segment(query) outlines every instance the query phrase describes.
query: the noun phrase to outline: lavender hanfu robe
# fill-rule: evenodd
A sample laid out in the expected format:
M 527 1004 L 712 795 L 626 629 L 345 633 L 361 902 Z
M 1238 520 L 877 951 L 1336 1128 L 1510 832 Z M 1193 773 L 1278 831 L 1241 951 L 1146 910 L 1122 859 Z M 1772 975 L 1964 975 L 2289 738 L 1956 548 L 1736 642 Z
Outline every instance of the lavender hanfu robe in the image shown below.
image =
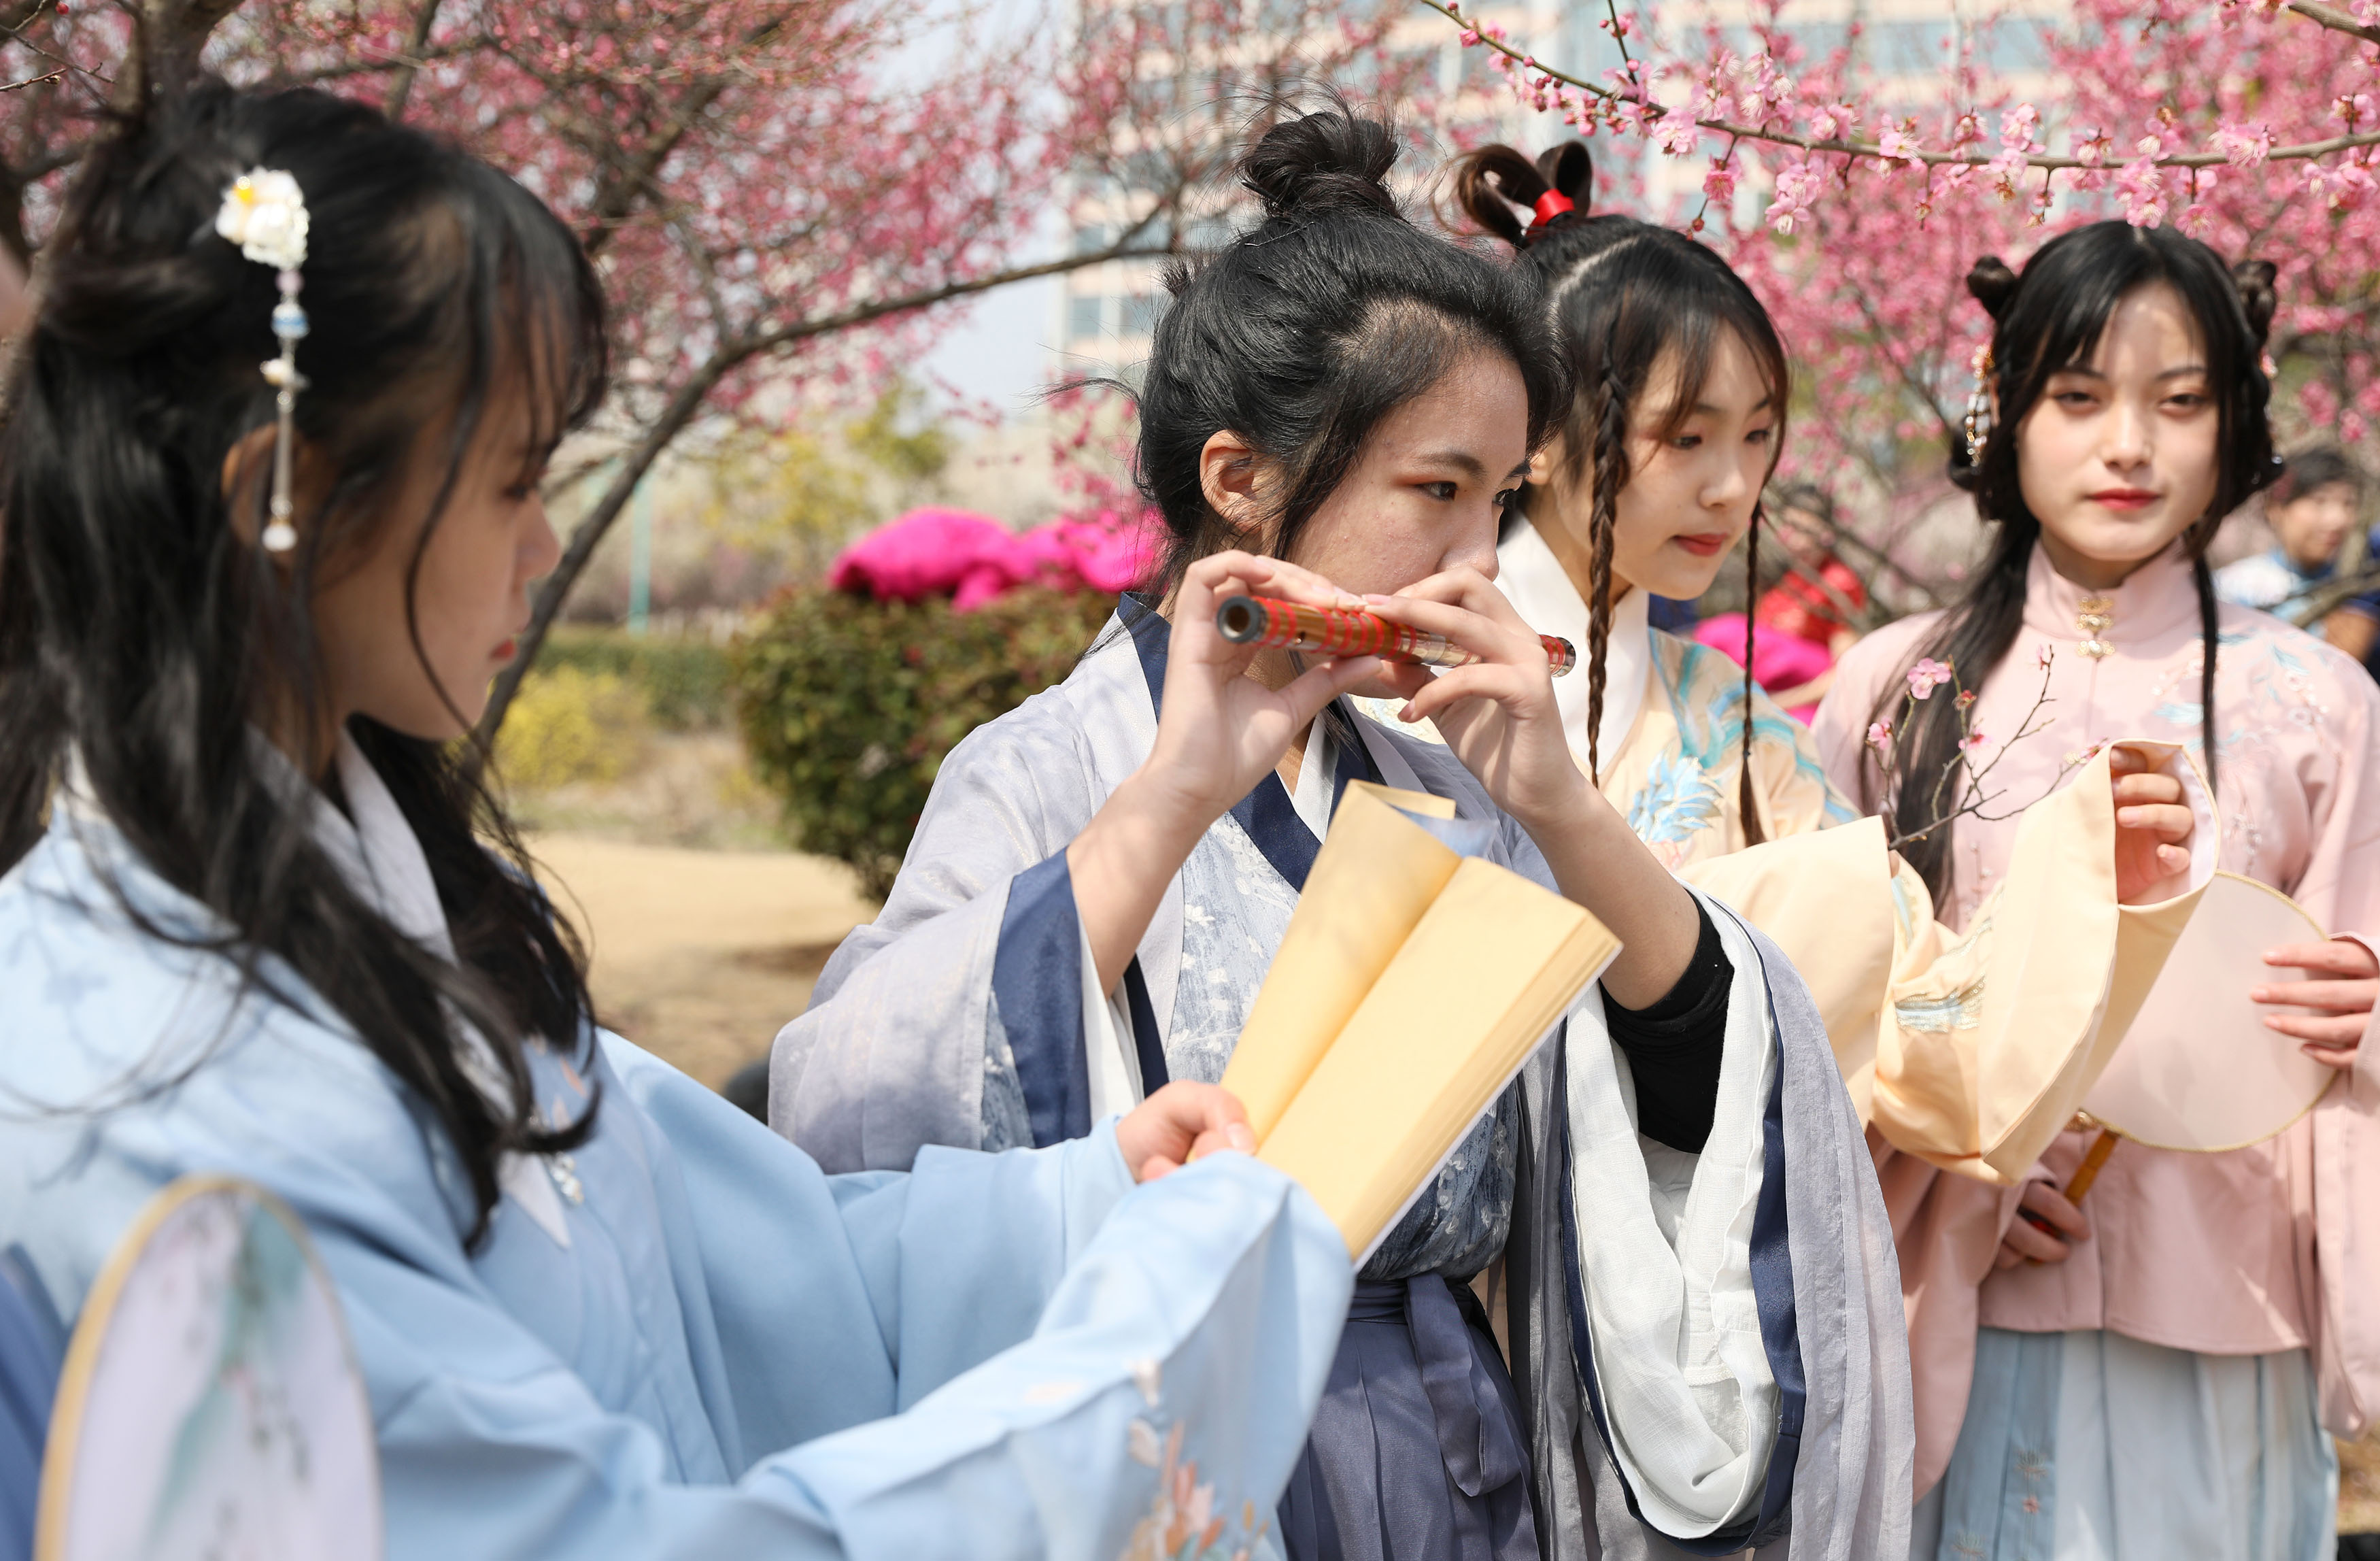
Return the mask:
M 1097 993 L 1065 865 L 1065 848 L 1148 752 L 1156 734 L 1168 625 L 1130 597 L 1069 679 L 968 737 L 946 761 L 883 914 L 848 938 L 823 972 L 810 1008 L 777 1038 L 771 1122 L 832 1169 L 899 1168 L 927 1145 L 1050 1144 L 1167 1079 L 1218 1079 L 1289 920 L 1337 793 L 1354 777 L 1447 797 L 1488 836 L 1483 855 L 1551 886 L 1537 848 L 1450 754 L 1335 706 L 1317 726 L 1295 797 L 1270 776 L 1202 837 L 1167 890 L 1114 994 Z M 1292 1557 L 1529 1558 L 1568 1531 L 1628 1555 L 1667 1543 L 1604 1452 L 1556 1488 L 1531 1482 L 1529 1447 L 1554 1405 L 1585 1403 L 1566 1349 L 1531 1354 L 1545 1382 L 1514 1386 L 1466 1281 L 1501 1254 L 1513 1217 L 1516 1152 L 1552 1108 L 1516 1085 L 1485 1116 L 1365 1267 L 1308 1451 L 1281 1509 Z M 1700 1554 L 1723 1554 L 1784 1532 L 1806 1506 L 1789 1426 L 1862 1472 L 1846 1486 L 1823 1478 L 1824 1501 L 1872 1515 L 1895 1506 L 1869 1476 L 1871 1423 L 1808 1425 L 1803 1402 L 1869 1404 L 1891 1352 L 1844 1347 L 1898 1291 L 1868 1283 L 1865 1268 L 1891 1247 L 1871 1181 L 1864 1198 L 1840 1173 L 1865 1159 L 1847 1101 L 1811 1104 L 1802 1061 L 1831 1062 L 1824 1034 L 1770 1020 L 1768 994 L 1786 988 L 1807 1008 L 1791 969 L 1723 917 L 1738 977 L 1729 1020 L 1744 1059 L 1721 1094 L 1738 1098 L 1753 1167 L 1726 1213 L 1695 1206 L 1767 1260 L 1734 1275 L 1755 1342 L 1743 1423 L 1729 1428 L 1746 1495 L 1686 1538 Z M 1592 991 L 1569 1015 L 1565 1044 L 1540 1056 L 1587 1055 L 1633 1120 L 1633 1097 Z M 1565 1262 L 1555 1242 L 1533 1246 L 1535 1270 L 1512 1275 L 1516 1314 L 1563 1319 L 1561 1290 L 1591 1238 Z M 1650 1330 L 1618 1325 L 1601 1348 L 1658 1359 L 1672 1378 L 1703 1363 L 1674 1314 Z M 1599 1432 L 1694 1409 L 1643 1404 L 1627 1372 L 1594 1417 L 1576 1411 L 1564 1424 Z M 1595 1152 L 1650 1207 L 1645 1152 L 1625 1128 Z M 1564 1144 L 1548 1137 L 1536 1161 L 1545 1189 L 1567 1183 Z M 1670 1470 L 1656 1451 L 1638 1477 L 1692 1486 L 1705 1470 Z M 1764 1149 L 1759 1123 L 1782 1087 L 1787 1116 Z M 1682 1155 L 1669 1170 L 1678 1191 L 1706 1181 Z M 1815 1327 L 1794 1317 L 1806 1294 L 1831 1309 Z M 1651 1268 L 1679 1263 L 1655 1235 Z M 1832 1542 L 1806 1554 L 1852 1555 Z

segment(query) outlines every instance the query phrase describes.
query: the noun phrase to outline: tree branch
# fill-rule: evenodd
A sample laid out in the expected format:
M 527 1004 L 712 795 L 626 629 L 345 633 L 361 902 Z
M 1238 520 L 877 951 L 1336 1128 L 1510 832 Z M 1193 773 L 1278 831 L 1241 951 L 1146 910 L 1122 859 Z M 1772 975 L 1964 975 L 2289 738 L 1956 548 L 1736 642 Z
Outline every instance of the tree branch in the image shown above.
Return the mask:
M 868 304 L 775 328 L 756 338 L 760 349 L 773 348 L 808 338 L 874 322 L 896 314 L 973 295 L 1008 284 L 1066 273 L 1114 260 L 1161 258 L 1173 252 L 1170 246 L 1128 245 L 1006 271 L 986 277 L 953 284 L 927 291 Z
M 392 121 L 403 120 L 411 90 L 428 48 L 442 0 L 421 0 L 404 60 L 397 67 L 389 87 L 383 104 L 383 114 Z
M 1994 165 L 1998 158 L 1970 150 L 1945 152 L 1919 149 L 1887 154 L 1879 143 L 1846 138 L 1820 139 L 1742 122 L 1697 116 L 1691 121 L 1702 131 L 1809 152 L 1834 153 L 1893 164 L 1983 168 Z M 1484 30 L 1459 9 L 1459 0 L 1417 0 L 1459 25 L 1484 45 L 1512 60 L 1541 79 L 1565 84 L 1609 103 L 1637 104 L 1658 111 L 1663 105 L 1641 91 L 1625 91 L 1561 71 Z M 2312 161 L 2341 152 L 2380 144 L 2380 129 L 2271 149 L 2264 162 Z M 2091 161 L 2067 154 L 2022 153 L 2025 167 L 2048 171 L 2118 171 L 2120 162 Z M 2146 160 L 2157 167 L 2193 168 L 2223 165 L 2230 160 L 2226 152 L 2209 151 L 2166 154 Z M 2329 12 L 2336 21 L 2314 18 L 2324 25 L 2360 34 L 2365 31 L 2343 15 L 2304 0 L 2289 0 L 2289 8 L 2312 16 L 2314 10 Z
M 2313 0 L 2286 0 L 2286 8 L 2306 18 L 2323 27 L 2356 37 L 2369 43 L 2380 43 L 2380 27 L 2359 23 L 2350 15 L 2334 6 Z
M 116 76 L 115 100 L 118 109 L 130 109 L 145 92 L 187 81 L 198 71 L 200 53 L 215 27 L 237 6 L 241 0 L 144 0 L 133 9 L 132 35 L 127 59 Z
M 698 415 L 710 394 L 724 378 L 751 359 L 800 341 L 1023 281 L 1063 274 L 1116 260 L 1158 258 L 1170 250 L 1128 242 L 1038 264 L 1006 269 L 982 277 L 863 305 L 724 341 L 673 395 L 622 462 L 601 495 L 573 531 L 563 556 L 538 590 L 530 624 L 522 636 L 515 658 L 497 679 L 474 737 L 483 763 L 524 677 L 540 652 L 561 608 L 600 543 L 661 455 Z

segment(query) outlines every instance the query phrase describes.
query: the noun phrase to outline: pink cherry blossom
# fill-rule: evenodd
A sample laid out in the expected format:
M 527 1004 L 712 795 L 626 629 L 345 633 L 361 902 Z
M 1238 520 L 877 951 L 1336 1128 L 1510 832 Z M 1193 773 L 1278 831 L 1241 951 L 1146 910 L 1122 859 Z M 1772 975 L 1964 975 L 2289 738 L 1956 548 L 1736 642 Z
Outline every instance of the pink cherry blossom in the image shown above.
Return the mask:
M 1892 734 L 1892 724 L 1887 719 L 1879 719 L 1867 726 L 1865 738 L 1868 745 L 1881 749 L 1889 741 Z
M 1857 110 L 1846 104 L 1835 103 L 1819 105 L 1811 112 L 1810 133 L 1815 140 L 1830 140 L 1849 136 L 1853 133 L 1858 118 Z
M 1672 108 L 1661 116 L 1655 128 L 1656 139 L 1662 151 L 1671 155 L 1682 155 L 1692 152 L 1700 137 L 1700 129 L 1693 115 L 1683 108 Z
M 2038 144 L 2034 138 L 2043 120 L 2040 111 L 2030 103 L 2023 103 L 2010 109 L 2001 116 L 1999 136 L 2005 147 L 2020 152 L 2034 151 Z
M 1936 688 L 1952 680 L 1954 674 L 1951 665 L 1930 658 L 1921 658 L 1906 674 L 1911 698 L 1920 701 L 1927 700 Z

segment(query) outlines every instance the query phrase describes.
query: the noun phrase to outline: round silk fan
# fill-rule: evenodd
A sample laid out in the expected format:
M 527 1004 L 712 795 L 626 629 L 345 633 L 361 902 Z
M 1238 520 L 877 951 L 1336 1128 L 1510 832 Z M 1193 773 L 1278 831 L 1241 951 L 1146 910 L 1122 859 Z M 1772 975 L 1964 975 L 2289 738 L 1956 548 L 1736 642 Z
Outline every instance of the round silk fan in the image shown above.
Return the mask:
M 2264 1016 L 2310 1011 L 2252 1003 L 2246 994 L 2253 985 L 2294 980 L 2288 969 L 2265 965 L 2263 953 L 2278 945 L 2324 941 L 2327 935 L 2294 901 L 2266 884 L 2228 872 L 2216 872 L 2168 957 L 2160 976 L 2107 1068 L 2082 1104 L 2084 1111 L 2120 1136 L 2159 1148 L 2207 1152 L 2240 1148 L 2275 1136 L 2305 1114 L 2335 1081 L 2338 1071 L 2303 1055 L 2296 1041 L 2264 1027 Z
M 91 1288 L 68 1349 L 44 1456 L 35 1561 L 196 1561 L 202 1556 L 263 1561 L 334 1556 L 380 1561 L 384 1540 L 372 1419 L 334 1290 L 294 1214 L 263 1189 L 226 1177 L 186 1177 L 158 1194 L 133 1223 Z

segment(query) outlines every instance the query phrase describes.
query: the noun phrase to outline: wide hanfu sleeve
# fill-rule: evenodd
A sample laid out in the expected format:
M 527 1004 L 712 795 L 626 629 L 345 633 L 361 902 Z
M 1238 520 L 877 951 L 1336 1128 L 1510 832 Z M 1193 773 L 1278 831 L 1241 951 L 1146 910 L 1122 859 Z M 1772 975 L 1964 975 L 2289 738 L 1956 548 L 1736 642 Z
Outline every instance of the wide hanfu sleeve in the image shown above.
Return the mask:
M 2356 1062 L 2311 1112 L 2312 1197 L 2296 1236 L 2301 1292 L 2320 1304 L 2309 1307 L 2324 1426 L 2341 1438 L 2362 1436 L 2380 1417 L 2380 1296 L 2368 1281 L 2368 1254 L 2380 1248 L 2380 1011 L 2375 1011 L 2360 1042 Z M 2380 695 L 2354 663 L 2324 647 L 2308 683 L 2324 720 L 2297 731 L 2296 774 L 2308 800 L 2313 835 L 2306 864 L 2288 892 L 2333 934 L 2380 955 Z
M 615 1041 L 606 1044 L 618 1100 L 607 1132 L 641 1132 L 703 1403 L 673 1409 L 711 1420 L 734 1483 L 686 1483 L 648 1423 L 610 1412 L 501 1307 L 382 1258 L 335 1230 L 323 1236 L 374 1390 L 394 1555 L 539 1555 L 557 1560 L 713 1556 L 932 1558 L 1174 1556 L 1190 1535 L 1231 1550 L 1258 1542 L 1293 1466 L 1325 1377 L 1352 1284 L 1343 1244 L 1325 1215 L 1287 1179 L 1243 1155 L 1220 1154 L 1148 1187 L 1132 1188 L 1109 1128 L 1058 1147 L 996 1156 L 932 1149 L 912 1173 L 827 1177 L 804 1155 L 673 1070 Z
M 1510 1331 L 1540 1470 L 1553 1499 L 1557 1554 L 1645 1554 L 1730 1555 L 1790 1535 L 1796 1556 L 1881 1555 L 1906 1543 L 1911 1443 L 1908 1375 L 1890 1234 L 1862 1140 L 1813 1005 L 1783 957 L 1722 904 L 1704 898 L 1732 973 L 1714 1118 L 1699 1152 L 1685 1152 L 1644 1135 L 1628 1058 L 1611 1043 L 1607 1010 L 1593 993 L 1569 1014 L 1562 1040 L 1529 1069 L 1530 1138 L 1513 1248 L 1524 1277 Z
M 1089 769 L 1066 722 L 1031 703 L 967 737 L 945 761 L 892 893 L 876 921 L 855 930 L 826 965 L 808 1011 L 783 1029 L 772 1049 L 770 1123 L 832 1172 L 907 1168 L 924 1145 L 995 1149 L 1051 1142 L 1084 1132 L 1099 1113 L 1123 1105 L 1114 1080 L 1087 1069 L 1085 1035 L 1103 1004 L 1086 1000 L 1081 931 L 1063 852 L 1099 807 Z

